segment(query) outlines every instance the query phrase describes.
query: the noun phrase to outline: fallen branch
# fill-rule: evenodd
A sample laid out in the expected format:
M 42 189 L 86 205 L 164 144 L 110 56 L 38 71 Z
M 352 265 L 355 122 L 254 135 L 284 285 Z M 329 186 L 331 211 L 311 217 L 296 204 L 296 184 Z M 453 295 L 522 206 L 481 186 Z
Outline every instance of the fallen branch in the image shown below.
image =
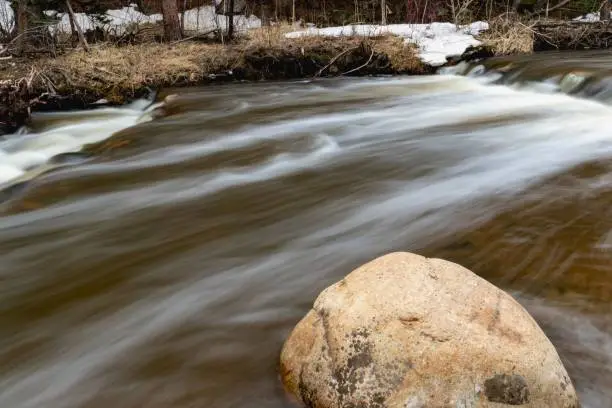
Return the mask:
M 530 17 L 541 14 L 541 13 L 546 12 L 547 16 L 551 11 L 553 11 L 564 6 L 570 2 L 572 0 L 564 0 L 562 1 L 556 5 L 550 8 L 545 9 L 532 13 L 528 14 L 529 18 Z
M 94 69 L 94 70 L 105 73 L 118 78 L 122 76 L 118 74 L 117 74 L 106 69 L 102 67 L 95 66 Z
M 341 57 L 349 52 L 356 50 L 359 47 L 354 47 L 343 51 L 331 59 L 329 63 L 318 71 L 315 75 L 315 77 L 319 77 L 321 74 Z
M 347 75 L 353 72 L 358 71 L 363 68 L 367 66 L 371 61 L 373 57 L 374 53 L 374 51 L 373 47 L 369 58 L 366 63 L 358 67 L 348 71 L 340 75 Z
M 197 34 L 196 35 L 185 38 L 178 40 L 169 43 L 169 45 L 174 45 L 183 42 L 198 38 L 200 38 L 217 31 L 219 30 L 216 28 L 206 32 Z

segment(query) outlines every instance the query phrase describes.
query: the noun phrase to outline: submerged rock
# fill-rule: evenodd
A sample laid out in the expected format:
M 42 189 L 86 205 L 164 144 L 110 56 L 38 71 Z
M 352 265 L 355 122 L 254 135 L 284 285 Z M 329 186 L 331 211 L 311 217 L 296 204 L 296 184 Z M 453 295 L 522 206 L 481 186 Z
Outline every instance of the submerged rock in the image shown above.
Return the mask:
M 281 354 L 281 374 L 285 388 L 306 406 L 315 408 L 366 407 L 406 408 L 471 407 L 520 407 L 575 408 L 580 406 L 573 385 L 554 347 L 534 320 L 511 296 L 457 264 L 438 259 L 429 259 L 409 253 L 393 253 L 377 259 L 355 270 L 342 280 L 323 291 L 316 300 L 313 308 L 296 327 L 286 342 Z

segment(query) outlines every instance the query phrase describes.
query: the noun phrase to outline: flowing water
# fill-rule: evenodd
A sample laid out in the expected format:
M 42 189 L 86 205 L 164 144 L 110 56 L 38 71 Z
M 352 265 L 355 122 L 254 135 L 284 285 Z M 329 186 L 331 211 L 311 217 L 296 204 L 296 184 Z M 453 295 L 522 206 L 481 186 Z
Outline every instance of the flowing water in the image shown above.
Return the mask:
M 513 294 L 530 311 L 555 344 L 587 408 L 609 408 L 612 402 L 612 155 L 612 54 L 551 54 L 486 62 L 486 66 L 458 67 L 436 76 L 329 80 L 227 85 L 179 90 L 164 104 L 40 116 L 27 134 L 13 135 L 0 142 L 0 169 L 5 187 L 0 198 L 0 407 L 17 408 L 290 407 L 277 378 L 278 354 L 285 338 L 321 290 L 369 259 L 399 249 L 455 260 Z

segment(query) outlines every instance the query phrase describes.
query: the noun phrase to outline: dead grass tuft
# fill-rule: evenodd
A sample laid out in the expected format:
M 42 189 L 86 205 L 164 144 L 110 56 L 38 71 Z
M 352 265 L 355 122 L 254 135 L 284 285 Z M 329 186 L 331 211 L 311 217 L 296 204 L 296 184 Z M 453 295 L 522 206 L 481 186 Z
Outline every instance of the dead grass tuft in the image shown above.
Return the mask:
M 245 43 L 246 47 L 279 47 L 288 42 L 289 40 L 284 37 L 285 34 L 297 30 L 292 25 L 287 22 L 283 22 L 276 25 L 266 26 L 255 29 L 249 31 L 245 38 Z
M 417 54 L 417 47 L 413 44 L 406 44 L 402 38 L 390 36 L 373 39 L 372 46 L 375 52 L 386 55 L 389 59 L 389 61 L 393 70 L 399 73 L 422 73 L 425 71 L 425 67 Z
M 232 48 L 217 44 L 209 44 L 184 42 L 172 45 L 164 44 L 147 44 L 118 47 L 111 45 L 99 45 L 91 48 L 89 53 L 79 50 L 54 58 L 48 58 L 31 61 L 20 61 L 11 71 L 3 73 L 3 77 L 16 83 L 26 81 L 30 89 L 45 89 L 50 92 L 57 92 L 63 94 L 81 90 L 101 95 L 112 101 L 121 102 L 129 94 L 144 87 L 169 86 L 200 82 L 209 74 L 225 71 L 236 66 L 241 58 L 241 54 Z
M 479 39 L 483 41 L 486 46 L 490 47 L 491 51 L 496 55 L 528 54 L 533 52 L 534 36 L 534 30 L 517 16 L 510 14 L 505 14 L 492 19 L 489 23 L 489 29 L 481 34 Z
M 159 84 L 172 85 L 185 81 L 195 82 L 203 78 L 207 74 L 231 67 L 237 58 L 231 52 L 220 52 L 221 45 L 212 44 L 190 43 L 186 42 L 173 45 L 159 44 L 146 44 L 121 47 L 107 46 L 96 47 L 89 53 L 77 52 L 49 61 L 49 69 L 63 69 L 69 66 L 71 80 L 77 83 L 96 83 L 103 88 L 109 85 L 119 88 L 127 88 L 141 86 L 150 86 Z
M 403 39 L 395 36 L 371 37 L 357 35 L 348 37 L 338 37 L 329 38 L 318 36 L 307 36 L 290 39 L 284 37 L 285 33 L 300 30 L 286 22 L 278 25 L 265 27 L 250 31 L 245 44 L 246 49 L 264 48 L 277 50 L 281 49 L 288 50 L 296 48 L 300 50 L 300 53 L 317 55 L 343 52 L 349 48 L 358 46 L 364 43 L 378 54 L 385 54 L 389 59 L 392 69 L 397 73 L 417 73 L 424 72 L 424 67 L 417 55 L 416 46 L 405 44 Z

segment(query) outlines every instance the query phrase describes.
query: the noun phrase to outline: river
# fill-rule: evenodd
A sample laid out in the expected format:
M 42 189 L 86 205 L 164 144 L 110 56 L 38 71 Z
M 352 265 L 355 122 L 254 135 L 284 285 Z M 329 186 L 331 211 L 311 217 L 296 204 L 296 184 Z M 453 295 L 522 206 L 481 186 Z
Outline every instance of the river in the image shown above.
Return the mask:
M 167 90 L 168 103 L 147 108 L 143 102 L 125 108 L 39 116 L 29 133 L 9 136 L 0 142 L 0 170 L 6 187 L 0 197 L 0 407 L 22 408 L 289 407 L 276 372 L 282 342 L 321 290 L 366 261 L 390 251 L 405 250 L 456 261 L 511 293 L 532 313 L 559 351 L 586 408 L 609 408 L 612 394 L 612 55 L 600 53 L 542 55 L 489 61 L 485 66 L 457 67 L 434 76 L 345 79 L 269 83 L 250 83 Z M 84 145 L 87 154 L 69 154 Z

